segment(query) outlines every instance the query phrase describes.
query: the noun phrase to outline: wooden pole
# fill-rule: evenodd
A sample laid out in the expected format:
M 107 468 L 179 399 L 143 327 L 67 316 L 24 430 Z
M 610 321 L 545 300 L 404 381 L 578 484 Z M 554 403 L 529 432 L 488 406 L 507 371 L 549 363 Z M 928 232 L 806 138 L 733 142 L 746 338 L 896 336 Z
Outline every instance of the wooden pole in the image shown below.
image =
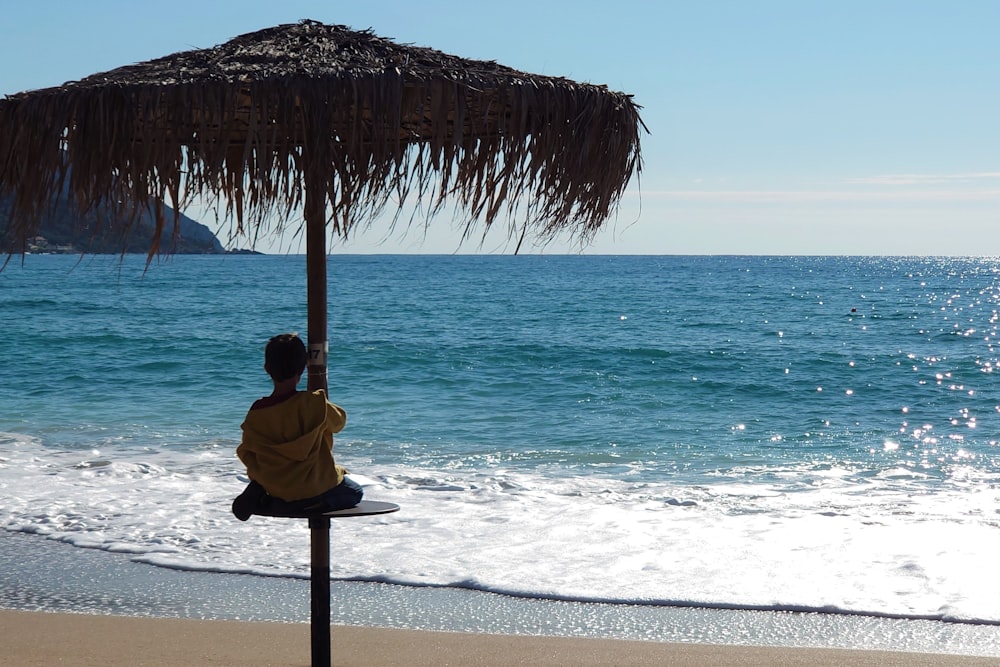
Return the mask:
M 309 517 L 311 544 L 311 567 L 310 571 L 311 593 L 311 643 L 312 667 L 330 667 L 332 663 L 330 624 L 330 581 L 329 544 L 330 518 L 326 516 Z
M 306 224 L 308 345 L 309 358 L 308 373 L 308 389 L 312 391 L 319 389 L 326 391 L 328 387 L 327 362 L 328 343 L 327 332 L 327 273 L 326 230 L 326 200 L 324 183 L 318 183 L 313 187 L 306 183 L 304 214 Z
M 315 175 L 323 172 L 308 167 L 305 171 L 305 191 L 304 214 L 306 227 L 307 277 L 308 385 L 310 391 L 328 389 L 327 374 L 327 258 L 325 237 L 326 233 L 326 188 L 322 178 L 317 179 Z M 328 517 L 309 518 L 311 547 L 311 639 L 313 667 L 329 667 L 331 663 L 329 539 L 330 521 Z

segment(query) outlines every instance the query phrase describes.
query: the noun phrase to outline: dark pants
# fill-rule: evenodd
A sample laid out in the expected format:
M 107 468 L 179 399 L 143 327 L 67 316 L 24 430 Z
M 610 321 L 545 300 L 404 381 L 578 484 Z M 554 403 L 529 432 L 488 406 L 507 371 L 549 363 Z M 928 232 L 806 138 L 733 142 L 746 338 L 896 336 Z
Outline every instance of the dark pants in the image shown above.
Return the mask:
M 287 501 L 268 495 L 266 491 L 259 483 L 252 481 L 233 503 L 233 512 L 240 520 L 245 521 L 253 514 L 277 516 L 306 513 L 320 513 L 355 507 L 363 498 L 363 487 L 345 477 L 341 484 L 313 498 L 291 501 Z
M 331 511 L 350 508 L 355 506 L 362 500 L 363 494 L 363 488 L 351 479 L 345 477 L 341 484 L 315 498 L 310 500 L 314 501 L 319 500 L 328 507 L 323 511 Z

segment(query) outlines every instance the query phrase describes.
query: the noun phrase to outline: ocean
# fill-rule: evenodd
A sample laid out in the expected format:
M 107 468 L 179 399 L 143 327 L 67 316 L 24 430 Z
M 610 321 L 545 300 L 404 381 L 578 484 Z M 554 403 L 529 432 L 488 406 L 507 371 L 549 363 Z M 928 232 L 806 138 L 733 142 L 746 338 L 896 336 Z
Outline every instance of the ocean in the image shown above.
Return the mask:
M 401 504 L 397 515 L 334 522 L 331 575 L 337 581 L 485 591 L 523 598 L 702 609 L 786 611 L 1000 625 L 1000 349 L 1000 258 L 899 257 L 332 255 L 329 260 L 330 397 L 348 412 L 348 427 L 336 437 L 335 455 L 365 487 L 367 498 Z M 144 257 L 29 256 L 13 259 L 0 274 L 0 527 L 85 553 L 177 570 L 305 580 L 309 574 L 308 531 L 293 521 L 255 517 L 241 524 L 228 508 L 247 480 L 235 453 L 246 408 L 270 389 L 261 354 L 268 336 L 285 331 L 306 332 L 305 262 L 302 256 L 177 256 L 145 266 Z

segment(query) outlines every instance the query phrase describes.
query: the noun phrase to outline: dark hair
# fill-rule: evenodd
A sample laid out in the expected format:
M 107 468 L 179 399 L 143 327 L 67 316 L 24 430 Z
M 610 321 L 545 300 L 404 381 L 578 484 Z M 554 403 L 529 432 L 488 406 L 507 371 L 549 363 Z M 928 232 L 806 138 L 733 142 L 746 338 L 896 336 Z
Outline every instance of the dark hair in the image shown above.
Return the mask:
M 278 382 L 293 378 L 301 374 L 305 369 L 307 362 L 307 353 L 304 343 L 296 333 L 287 333 L 274 336 L 270 339 L 265 348 L 265 363 L 267 371 L 274 381 Z

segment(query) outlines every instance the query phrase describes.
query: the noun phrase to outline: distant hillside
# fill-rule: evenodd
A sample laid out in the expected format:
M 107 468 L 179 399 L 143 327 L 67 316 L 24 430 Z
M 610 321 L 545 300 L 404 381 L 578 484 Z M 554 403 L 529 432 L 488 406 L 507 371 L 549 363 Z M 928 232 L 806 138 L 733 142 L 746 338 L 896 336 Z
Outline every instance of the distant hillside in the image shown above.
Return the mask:
M 124 245 L 126 253 L 148 253 L 155 228 L 154 218 L 148 212 L 140 218 L 125 240 L 119 232 L 111 232 L 98 223 L 98 216 L 92 213 L 82 217 L 65 197 L 61 197 L 55 209 L 42 223 L 36 237 L 29 243 L 28 252 L 103 254 L 121 254 Z M 213 232 L 206 226 L 182 214 L 179 218 L 179 237 L 173 238 L 173 209 L 165 205 L 166 226 L 161 240 L 160 252 L 167 254 L 222 254 L 226 251 Z M 10 199 L 0 199 L 0 239 L 5 236 Z

